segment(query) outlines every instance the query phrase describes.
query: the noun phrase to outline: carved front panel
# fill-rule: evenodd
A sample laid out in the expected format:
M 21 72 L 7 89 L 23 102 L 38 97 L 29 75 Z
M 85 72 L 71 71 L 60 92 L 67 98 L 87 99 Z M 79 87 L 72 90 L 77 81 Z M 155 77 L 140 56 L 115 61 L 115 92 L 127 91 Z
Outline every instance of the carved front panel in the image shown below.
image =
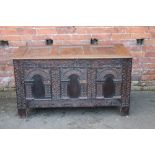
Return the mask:
M 130 93 L 131 71 L 131 59 L 98 59 L 94 60 L 26 60 L 14 61 L 17 97 L 18 108 L 26 108 L 28 104 L 32 107 L 59 107 L 68 106 L 73 107 L 88 106 L 92 106 L 114 105 L 129 106 Z M 40 93 L 36 93 L 37 89 L 39 89 Z M 39 82 L 39 87 L 37 85 Z

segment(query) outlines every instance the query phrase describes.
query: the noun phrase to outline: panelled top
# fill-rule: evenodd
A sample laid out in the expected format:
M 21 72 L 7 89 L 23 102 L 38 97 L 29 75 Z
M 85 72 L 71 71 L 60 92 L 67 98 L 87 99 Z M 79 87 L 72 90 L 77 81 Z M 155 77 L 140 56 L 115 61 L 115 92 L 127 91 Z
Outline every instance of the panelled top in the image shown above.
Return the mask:
M 127 49 L 122 45 L 121 44 L 117 44 L 117 45 L 108 46 L 94 45 L 59 45 L 39 47 L 19 47 L 17 51 L 13 57 L 13 59 L 94 59 L 113 58 L 131 58 L 131 56 Z

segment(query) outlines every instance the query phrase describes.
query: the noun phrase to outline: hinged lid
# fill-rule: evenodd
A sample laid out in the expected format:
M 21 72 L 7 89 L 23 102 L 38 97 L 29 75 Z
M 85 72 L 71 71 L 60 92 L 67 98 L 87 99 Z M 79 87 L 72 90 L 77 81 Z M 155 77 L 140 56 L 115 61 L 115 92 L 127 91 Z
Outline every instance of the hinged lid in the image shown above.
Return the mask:
M 39 47 L 19 47 L 13 58 L 14 59 L 94 59 L 113 58 L 131 58 L 131 56 L 127 49 L 122 45 L 121 44 L 117 44 L 117 45 L 110 46 L 92 45 L 66 45 L 58 46 L 58 45 L 47 47 L 49 46 Z

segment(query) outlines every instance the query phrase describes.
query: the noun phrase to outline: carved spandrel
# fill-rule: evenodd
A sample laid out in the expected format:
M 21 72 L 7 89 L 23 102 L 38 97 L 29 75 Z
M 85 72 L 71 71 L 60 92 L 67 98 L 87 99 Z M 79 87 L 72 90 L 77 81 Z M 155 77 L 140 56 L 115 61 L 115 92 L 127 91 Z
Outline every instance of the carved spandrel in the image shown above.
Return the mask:
M 67 81 L 69 78 L 69 76 L 74 74 L 79 76 L 80 80 L 87 80 L 87 69 L 85 68 L 79 68 L 75 67 L 77 68 L 62 68 L 61 71 L 61 80 L 64 81 L 62 80 Z
M 104 81 L 104 77 L 109 74 L 113 75 L 115 79 L 120 80 L 122 79 L 121 72 L 122 74 L 122 70 L 123 69 L 114 67 L 112 68 L 105 68 L 97 69 L 97 81 Z
M 49 75 L 50 70 L 49 69 L 37 68 L 31 69 L 33 68 L 28 68 L 30 69 L 24 69 L 24 74 L 25 72 L 24 76 L 24 80 L 32 80 L 32 78 L 33 76 L 38 74 L 38 75 L 42 76 L 42 77 L 44 81 L 48 81 L 50 78 L 50 73 Z

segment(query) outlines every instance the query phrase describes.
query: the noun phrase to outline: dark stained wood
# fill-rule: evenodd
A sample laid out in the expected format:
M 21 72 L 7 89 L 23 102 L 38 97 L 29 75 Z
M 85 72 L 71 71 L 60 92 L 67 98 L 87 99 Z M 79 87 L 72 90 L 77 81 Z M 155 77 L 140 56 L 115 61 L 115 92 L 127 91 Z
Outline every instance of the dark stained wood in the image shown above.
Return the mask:
M 129 52 L 127 50 L 123 45 L 115 45 L 108 47 L 97 45 L 77 45 L 75 46 L 68 46 L 34 47 L 20 47 L 15 54 L 13 59 L 15 79 L 17 96 L 17 102 L 18 114 L 22 117 L 26 117 L 30 108 L 65 107 L 89 107 L 112 106 L 116 106 L 120 107 L 120 113 L 123 115 L 129 115 L 130 99 L 131 79 L 132 59 Z M 39 74 L 39 80 L 36 76 L 38 77 Z

